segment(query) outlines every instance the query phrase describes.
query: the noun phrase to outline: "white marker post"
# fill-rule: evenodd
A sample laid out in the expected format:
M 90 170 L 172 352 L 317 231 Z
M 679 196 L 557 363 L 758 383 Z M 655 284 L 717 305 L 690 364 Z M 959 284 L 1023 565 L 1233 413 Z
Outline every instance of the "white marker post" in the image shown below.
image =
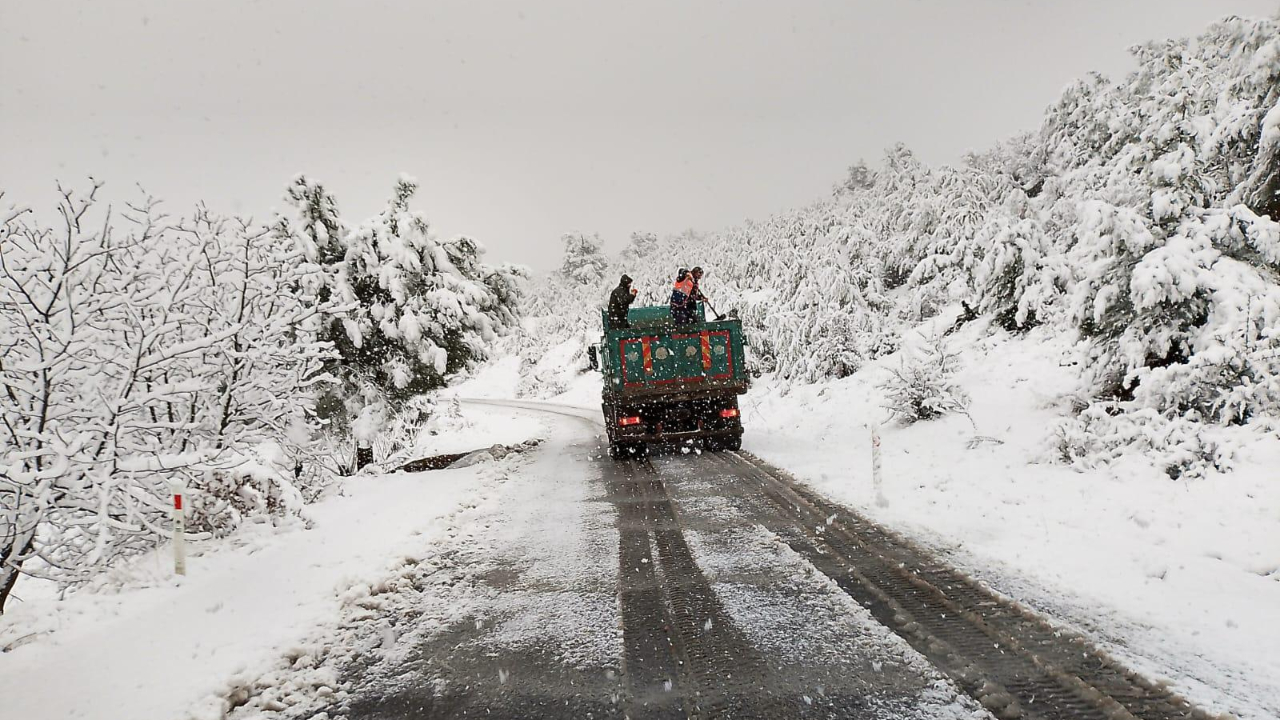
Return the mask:
M 185 516 L 183 502 L 183 488 L 175 483 L 172 487 L 173 509 L 173 532 L 174 566 L 176 575 L 186 576 L 185 552 Z
M 881 441 L 877 425 L 871 425 L 872 466 L 873 484 L 876 497 L 876 504 L 881 507 L 886 507 L 889 503 L 883 493 L 882 486 Z

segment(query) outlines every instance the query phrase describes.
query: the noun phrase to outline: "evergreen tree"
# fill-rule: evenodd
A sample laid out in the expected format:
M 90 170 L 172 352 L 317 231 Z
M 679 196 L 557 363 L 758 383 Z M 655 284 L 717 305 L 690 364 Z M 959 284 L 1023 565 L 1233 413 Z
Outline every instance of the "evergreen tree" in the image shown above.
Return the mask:
M 564 255 L 561 267 L 562 276 L 573 284 L 585 286 L 597 285 L 604 277 L 608 267 L 608 262 L 603 253 L 603 244 L 598 234 L 587 235 L 579 232 L 572 232 L 563 234 Z
M 383 417 L 410 397 L 442 387 L 449 376 L 487 357 L 487 347 L 499 332 L 515 323 L 520 271 L 509 267 L 494 270 L 481 262 L 483 248 L 471 238 L 461 237 L 442 243 L 434 237 L 425 216 L 409 208 L 418 183 L 401 176 L 383 212 L 347 231 L 333 199 L 320 184 L 299 177 L 286 196 L 295 209 L 295 218 L 278 220 L 276 231 L 300 238 L 327 269 L 327 294 L 348 309 L 344 316 L 329 321 L 325 337 L 334 344 L 341 358 L 330 367 L 342 384 L 320 404 L 324 416 L 343 425 L 372 407 L 383 408 L 372 414 Z
M 651 256 L 659 244 L 658 236 L 651 232 L 644 232 L 636 231 L 631 234 L 629 243 L 620 255 L 620 262 L 624 269 L 634 266 L 643 259 Z

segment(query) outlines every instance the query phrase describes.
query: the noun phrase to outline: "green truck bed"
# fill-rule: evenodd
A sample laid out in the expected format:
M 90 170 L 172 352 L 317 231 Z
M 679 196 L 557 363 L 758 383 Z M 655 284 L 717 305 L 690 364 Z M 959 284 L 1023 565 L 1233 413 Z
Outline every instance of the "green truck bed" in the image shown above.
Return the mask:
M 695 315 L 698 321 L 691 325 L 675 326 L 671 321 L 668 308 L 663 306 L 632 308 L 629 313 L 630 328 L 620 329 L 609 328 L 605 312 L 601 316 L 602 324 L 606 329 L 598 350 L 599 365 L 604 378 L 604 394 L 621 398 L 670 394 L 739 393 L 746 391 L 749 381 L 744 362 L 744 344 L 741 323 L 735 319 L 708 321 L 700 303 Z

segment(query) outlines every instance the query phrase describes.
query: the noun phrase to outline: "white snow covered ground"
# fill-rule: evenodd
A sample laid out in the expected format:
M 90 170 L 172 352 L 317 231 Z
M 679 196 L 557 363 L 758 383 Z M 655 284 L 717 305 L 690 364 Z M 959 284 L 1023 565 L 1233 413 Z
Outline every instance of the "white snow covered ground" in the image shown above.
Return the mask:
M 17 646 L 0 655 L 0 716 L 33 720 L 72 718 L 162 720 L 186 717 L 222 717 L 222 699 L 234 677 L 254 677 L 338 620 L 341 608 L 409 558 L 420 558 L 451 531 L 451 516 L 488 495 L 503 479 L 502 464 L 483 464 L 456 470 L 348 478 L 327 497 L 306 509 L 307 522 L 284 527 L 250 526 L 227 539 L 196 543 L 191 549 L 187 577 L 174 577 L 168 547 L 139 559 L 60 600 L 49 585 L 28 579 L 19 583 L 9 610 L 0 620 L 0 646 Z M 457 451 L 529 439 L 543 432 L 538 419 L 476 409 L 448 433 L 421 439 L 423 453 Z
M 1016 339 L 972 329 L 958 332 L 953 342 L 966 364 L 957 381 L 972 397 L 970 412 L 978 433 L 1001 441 L 970 444 L 976 433 L 968 418 L 956 415 L 907 427 L 890 424 L 881 427 L 884 505 L 878 503 L 871 475 L 870 426 L 887 418 L 878 384 L 898 357 L 892 356 L 840 381 L 790 388 L 765 381 L 744 400 L 745 449 L 791 471 L 819 491 L 934 548 L 994 588 L 1083 631 L 1126 662 L 1212 708 L 1246 718 L 1280 717 L 1280 485 L 1274 482 L 1280 447 L 1276 434 L 1249 427 L 1229 429 L 1240 446 L 1234 472 L 1174 480 L 1141 456 L 1128 456 L 1108 467 L 1083 472 L 1049 461 L 1046 440 L 1062 415 L 1078 369 L 1065 363 L 1067 344 L 1038 332 Z
M 248 698 L 229 717 L 248 720 L 281 717 L 328 717 L 323 710 L 334 698 L 347 699 L 348 681 L 341 672 L 360 663 L 359 692 L 381 695 L 407 691 L 429 695 L 459 690 L 440 678 L 422 674 L 413 657 L 438 636 L 473 624 L 483 645 L 480 654 L 491 659 L 493 682 L 504 683 L 523 674 L 520 662 L 532 650 L 552 650 L 567 667 L 619 667 L 622 643 L 616 615 L 616 534 L 610 509 L 594 497 L 589 468 L 596 445 L 592 423 L 543 413 L 465 404 L 461 410 L 469 425 L 514 428 L 535 426 L 546 442 L 526 456 L 511 455 L 487 466 L 490 478 L 445 522 L 428 547 L 418 547 L 406 561 L 387 564 L 347 594 L 350 600 L 294 650 L 278 655 L 271 667 L 237 675 L 234 685 Z M 468 393 L 480 393 L 483 380 L 465 384 Z

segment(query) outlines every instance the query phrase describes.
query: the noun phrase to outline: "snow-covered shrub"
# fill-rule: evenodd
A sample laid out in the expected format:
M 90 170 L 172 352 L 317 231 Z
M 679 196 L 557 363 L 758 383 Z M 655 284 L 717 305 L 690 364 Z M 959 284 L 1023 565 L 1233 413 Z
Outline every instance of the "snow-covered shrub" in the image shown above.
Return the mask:
M 162 214 L 153 199 L 114 214 L 96 204 L 97 185 L 84 194 L 61 190 L 59 226 L 47 227 L 22 210 L 0 215 L 0 340 L 5 348 L 0 379 L 0 606 L 20 571 L 39 571 L 61 582 L 76 582 L 124 555 L 148 549 L 168 534 L 169 483 L 189 486 L 201 503 L 240 505 L 239 514 L 290 512 L 297 505 L 287 484 L 261 486 L 261 502 L 250 502 L 242 482 L 216 479 L 246 465 L 251 449 L 271 443 L 293 468 L 310 458 L 316 425 L 314 397 L 327 378 L 322 369 L 333 350 L 316 335 L 334 305 L 315 296 L 318 268 L 305 260 L 300 247 L 279 244 L 266 229 L 198 210 L 192 218 L 176 221 Z
M 582 350 L 585 340 L 581 335 L 545 348 L 539 357 L 534 361 L 525 360 L 520 382 L 516 392 L 522 397 L 547 398 L 566 392 L 574 378 L 587 371 L 588 367 Z
M 1053 432 L 1059 461 L 1085 468 L 1093 468 L 1116 460 L 1126 454 L 1138 451 L 1150 455 L 1171 478 L 1200 477 L 1209 469 L 1224 471 L 1230 469 L 1234 448 L 1210 437 L 1200 419 L 1192 415 L 1163 414 L 1150 407 L 1122 413 L 1117 407 L 1096 403 L 1088 407 L 1078 415 L 1062 422 Z
M 286 449 L 274 443 L 264 443 L 243 453 L 229 454 L 221 458 L 217 466 L 206 468 L 200 475 L 193 492 L 187 494 L 190 500 L 187 511 L 189 532 L 206 532 L 215 536 L 227 535 L 247 520 L 301 515 L 305 499 L 299 484 L 302 468 Z
M 968 396 L 953 380 L 959 368 L 959 354 L 949 349 L 944 338 L 940 334 L 927 338 L 923 347 L 916 354 L 906 350 L 898 368 L 890 368 L 891 376 L 879 386 L 886 396 L 883 405 L 890 412 L 892 417 L 906 424 L 933 419 L 952 413 L 965 413 L 969 402 Z
M 456 399 L 441 403 L 433 394 L 423 394 L 415 397 L 400 405 L 397 411 L 389 420 L 382 424 L 383 428 L 371 441 L 375 461 L 389 468 L 416 458 L 419 441 L 424 434 L 432 433 L 442 420 L 459 418 L 460 412 Z

